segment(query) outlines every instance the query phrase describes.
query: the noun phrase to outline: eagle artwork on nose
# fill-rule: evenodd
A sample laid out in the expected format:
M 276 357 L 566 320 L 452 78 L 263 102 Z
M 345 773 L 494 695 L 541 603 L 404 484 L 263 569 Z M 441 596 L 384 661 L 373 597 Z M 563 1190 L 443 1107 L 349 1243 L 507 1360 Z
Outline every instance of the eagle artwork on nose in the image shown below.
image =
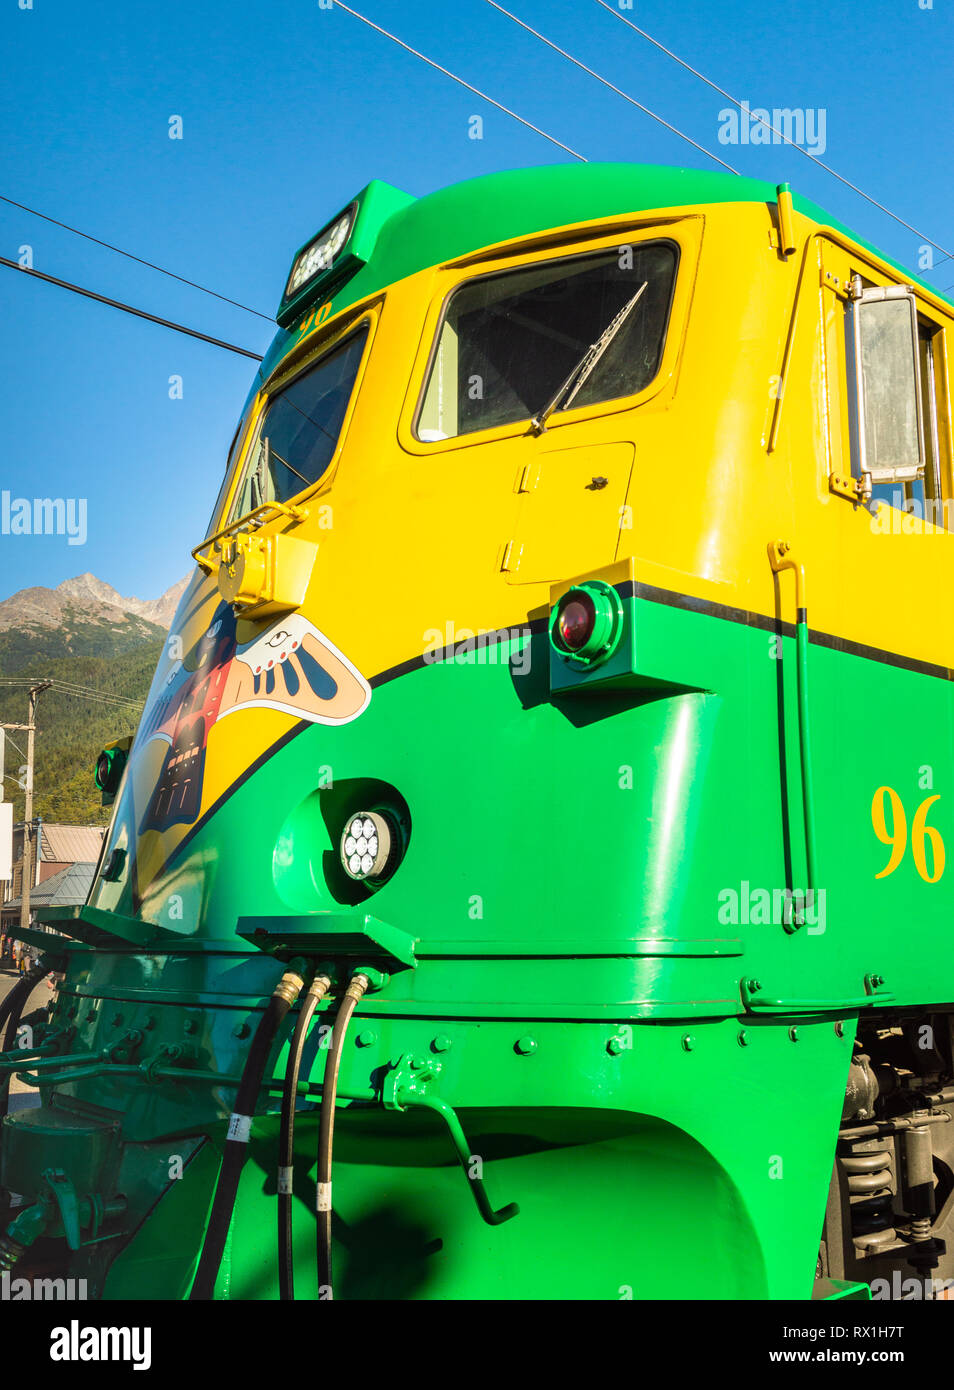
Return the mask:
M 140 834 L 149 829 L 164 830 L 173 824 L 192 824 L 199 815 L 208 734 L 214 723 L 242 709 L 265 708 L 278 710 L 309 722 L 332 724 L 348 723 L 362 713 L 372 696 L 367 681 L 312 623 L 300 615 L 285 615 L 245 645 L 237 645 L 235 616 L 228 604 L 219 604 L 208 629 L 184 659 L 173 666 L 160 693 L 144 717 L 142 741 L 161 740 L 168 744 L 160 774 L 140 825 Z

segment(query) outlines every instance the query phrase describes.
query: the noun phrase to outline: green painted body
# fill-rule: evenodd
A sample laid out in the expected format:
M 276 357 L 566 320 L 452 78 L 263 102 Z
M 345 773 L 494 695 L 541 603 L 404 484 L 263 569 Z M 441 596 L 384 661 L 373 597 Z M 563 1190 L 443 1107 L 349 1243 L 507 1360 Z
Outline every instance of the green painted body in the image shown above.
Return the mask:
M 4 1121 L 2 1182 L 31 1198 L 42 1193 L 44 1169 L 63 1168 L 81 1194 L 123 1192 L 128 1210 L 109 1239 L 67 1253 L 53 1232 L 35 1248 L 108 1298 L 186 1298 L 191 1284 L 249 1036 L 283 967 L 238 936 L 239 926 L 332 913 L 352 919 L 358 941 L 346 963 L 385 971 L 386 982 L 360 1002 L 342 1059 L 334 1176 L 336 1298 L 809 1298 L 859 1008 L 954 999 L 951 971 L 926 978 L 925 961 L 945 959 L 947 915 L 942 895 L 919 894 L 917 953 L 899 928 L 912 910 L 910 866 L 874 888 L 883 850 L 869 836 L 870 765 L 846 759 L 838 720 L 815 718 L 812 755 L 825 929 L 787 930 L 720 911 L 724 889 L 805 883 L 794 636 L 778 661 L 770 632 L 750 622 L 621 592 L 632 646 L 606 682 L 551 691 L 547 635 L 536 622 L 528 674 L 518 675 L 520 641 L 493 646 L 483 659 L 426 662 L 377 683 L 369 709 L 350 725 L 302 725 L 197 827 L 166 873 L 200 927 L 188 941 L 146 946 L 110 941 L 72 946 L 51 1028 L 74 1031 L 25 1071 L 44 1083 L 44 1104 L 89 1116 L 109 1131 L 94 1162 L 87 1146 L 19 1113 Z M 383 228 L 372 259 L 335 299 L 335 309 L 427 264 L 523 231 L 670 203 L 772 199 L 769 186 L 684 171 L 607 166 L 504 174 L 412 203 Z M 321 866 L 336 851 L 342 790 L 373 778 L 399 787 L 414 813 L 402 869 L 367 903 L 334 898 Z M 277 1298 L 275 1212 L 278 1093 L 263 1092 L 216 1293 L 222 1298 Z M 948 683 L 812 644 L 806 655 L 813 710 L 918 708 L 939 765 L 950 759 L 951 707 Z M 296 1126 L 297 1296 L 315 1298 L 313 1194 L 317 1124 L 314 1089 Z M 493 1208 L 516 1202 L 520 1212 L 496 1226 L 483 1221 L 444 1119 L 413 1099 L 439 1098 L 456 1114 Z M 410 965 L 360 937 L 367 911 L 414 947 Z M 902 739 L 880 745 L 879 780 L 903 784 L 911 758 Z M 320 1083 L 324 1059 L 317 1027 L 305 1053 L 301 1082 Z M 281 332 L 261 369 L 265 376 L 295 339 Z M 316 769 L 334 766 L 334 786 L 316 791 Z M 282 1078 L 290 1023 L 269 1074 Z M 389 1094 L 388 1075 L 423 1077 Z
M 299 838 L 314 857 L 332 848 L 313 790 L 313 766 L 331 761 L 341 781 L 372 767 L 421 807 L 403 871 L 374 897 L 374 914 L 415 936 L 417 962 L 361 1004 L 341 1068 L 341 1091 L 375 1094 L 381 1072 L 410 1054 L 441 1064 L 433 1089 L 457 1111 L 496 1205 L 516 1200 L 521 1214 L 498 1228 L 483 1224 L 443 1124 L 432 1115 L 384 1109 L 378 1101 L 341 1101 L 334 1198 L 341 1221 L 339 1297 L 809 1297 L 853 1034 L 852 1012 L 841 1003 L 864 993 L 863 975 L 877 964 L 897 993 L 916 1001 L 924 984 L 887 919 L 849 952 L 834 932 L 816 936 L 717 920 L 723 884 L 784 882 L 778 788 L 777 664 L 766 659 L 767 635 L 740 624 L 639 600 L 643 648 L 687 652 L 686 682 L 718 693 L 605 690 L 548 701 L 539 683 L 549 664 L 542 635 L 524 679 L 507 664 L 434 663 L 382 686 L 363 720 L 336 730 L 307 727 L 238 790 L 190 844 L 195 864 L 217 864 L 205 921 L 233 922 L 254 904 L 260 918 L 343 908 L 314 887 L 300 848 L 276 884 L 271 853 L 246 854 L 242 828 L 253 818 L 265 848 Z M 79 1006 L 76 1051 L 95 1051 L 156 1017 L 144 1056 L 168 1042 L 195 1046 L 195 1066 L 237 1078 L 247 1044 L 234 1034 L 260 1009 L 280 967 L 230 945 L 166 956 L 80 950 L 57 1012 Z M 110 1268 L 106 1296 L 182 1297 L 189 1289 L 234 1089 L 183 1080 L 131 1081 L 131 1068 L 58 1088 L 86 1106 L 122 1112 L 126 1162 L 137 1168 L 150 1155 L 153 1183 L 163 1185 L 173 1157 L 210 1138 Z M 223 1297 L 276 1296 L 274 1231 L 276 1120 L 259 1122 L 218 1287 Z M 297 1130 L 301 1296 L 314 1296 L 310 1206 L 317 1126 L 303 1114 Z M 774 997 L 831 1000 L 826 1015 L 740 1016 L 739 978 L 754 974 Z M 849 661 L 883 700 L 886 682 L 921 685 L 919 678 L 813 648 L 816 697 Z M 548 826 L 546 853 L 487 855 L 487 826 L 504 846 L 538 823 Z M 460 792 L 459 745 L 490 746 L 494 760 Z M 427 727 L 432 760 L 393 728 Z M 302 1074 L 320 1082 L 323 1055 L 314 1034 Z M 566 1260 L 567 1222 L 581 1237 L 572 1263 Z M 458 866 L 454 875 L 430 873 L 436 855 Z M 824 864 L 832 901 L 838 894 L 836 865 Z M 107 1001 L 89 1022 L 87 998 Z

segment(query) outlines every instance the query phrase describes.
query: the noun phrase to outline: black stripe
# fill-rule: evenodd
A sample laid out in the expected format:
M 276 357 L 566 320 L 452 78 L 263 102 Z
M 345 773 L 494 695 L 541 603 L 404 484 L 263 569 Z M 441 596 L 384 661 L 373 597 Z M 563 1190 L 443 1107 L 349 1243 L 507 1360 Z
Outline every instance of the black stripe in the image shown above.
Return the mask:
M 203 826 L 240 787 L 273 756 L 306 729 L 313 726 L 313 721 L 301 720 L 249 765 L 193 825 L 175 848 L 163 868 L 167 868 L 175 862 Z M 457 645 L 446 646 L 407 660 L 371 678 L 368 683 L 373 690 L 393 680 L 422 668 L 428 664 L 436 664 L 455 653 Z M 530 620 L 514 629 L 506 628 L 480 635 L 484 645 L 493 645 L 512 639 L 514 631 L 537 633 L 547 630 L 547 618 Z
M 452 659 L 458 651 L 465 650 L 467 642 L 475 639 L 468 640 L 432 649 L 425 654 L 414 657 L 371 678 L 369 684 L 373 690 L 399 677 L 432 664 L 439 664 L 448 659 Z M 484 647 L 496 645 L 528 633 L 532 635 L 547 631 L 548 618 L 537 618 L 512 627 L 474 635 Z
M 814 631 L 809 634 L 811 643 L 844 653 L 857 656 L 897 668 L 943 680 L 954 681 L 954 669 L 852 641 L 833 635 Z
M 760 614 L 645 584 L 628 581 L 615 587 L 622 597 L 636 597 L 668 606 L 690 611 L 788 636 L 795 636 L 795 625 Z M 812 644 L 931 677 L 950 681 L 954 679 L 954 669 L 812 629 L 808 636 Z
M 621 597 L 637 598 L 790 637 L 794 636 L 796 629 L 794 624 L 751 611 L 639 582 L 625 581 L 614 586 Z M 938 679 L 954 681 L 954 672 L 949 668 L 811 629 L 808 636 L 811 644 Z M 164 868 L 174 863 L 201 828 L 242 785 L 267 761 L 307 728 L 312 727 L 312 721 L 302 720 L 272 745 L 241 773 L 190 829 L 172 853 Z M 455 654 L 458 644 L 436 649 L 409 659 L 377 674 L 367 682 L 373 690 L 429 664 L 436 664 Z M 505 628 L 480 636 L 485 646 L 511 640 L 513 632 L 529 630 L 534 634 L 546 631 L 548 618 L 537 618 L 513 628 Z
M 795 625 L 781 620 L 751 611 L 722 604 L 694 596 L 664 589 L 640 582 L 627 581 L 615 586 L 621 597 L 635 597 L 668 606 L 699 613 L 776 634 L 795 636 Z

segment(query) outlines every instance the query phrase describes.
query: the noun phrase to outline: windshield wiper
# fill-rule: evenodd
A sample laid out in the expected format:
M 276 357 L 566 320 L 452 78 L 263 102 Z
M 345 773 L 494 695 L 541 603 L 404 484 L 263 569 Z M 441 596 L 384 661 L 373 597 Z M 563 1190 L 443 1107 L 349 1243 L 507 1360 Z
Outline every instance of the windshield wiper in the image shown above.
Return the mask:
M 256 462 L 250 474 L 250 484 L 251 500 L 253 509 L 265 503 L 265 479 L 267 470 L 269 449 L 267 436 L 260 440 Z
M 280 455 L 273 449 L 269 448 L 269 459 L 275 459 L 290 473 L 302 481 L 306 486 L 310 484 L 312 480 L 291 465 L 284 457 Z
M 588 378 L 646 289 L 649 282 L 644 282 L 628 302 L 624 305 L 594 344 L 589 347 L 545 407 L 531 419 L 531 430 L 538 435 L 545 431 L 548 418 L 560 406 L 568 407 Z
M 299 479 L 306 487 L 312 481 L 271 448 L 268 436 L 260 440 L 258 459 L 250 477 L 253 507 L 265 505 L 268 500 L 267 493 L 267 482 L 272 481 L 274 491 L 274 481 L 271 476 L 272 472 L 272 460 L 276 460 L 290 473 Z

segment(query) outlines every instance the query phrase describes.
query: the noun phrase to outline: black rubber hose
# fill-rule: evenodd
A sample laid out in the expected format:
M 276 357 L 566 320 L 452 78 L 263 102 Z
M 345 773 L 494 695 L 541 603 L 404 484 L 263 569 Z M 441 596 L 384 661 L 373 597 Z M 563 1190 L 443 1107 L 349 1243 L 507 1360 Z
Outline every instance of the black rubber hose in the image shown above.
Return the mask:
M 3 1050 L 10 1044 L 11 1037 L 15 1037 L 16 1029 L 26 1001 L 36 984 L 50 972 L 51 967 L 41 963 L 25 975 L 21 976 L 0 1004 L 0 1030 L 2 1030 L 11 1014 L 16 1013 L 17 1022 L 11 1035 L 8 1027 Z
M 0 1031 L 6 1023 L 2 1051 L 15 1049 L 18 1029 L 24 1008 L 35 986 L 50 973 L 50 967 L 44 964 L 39 965 L 22 977 L 13 987 L 0 1007 Z M 7 1069 L 0 1083 L 0 1120 L 8 1114 L 10 1089 L 13 1073 Z
M 229 1229 L 242 1170 L 247 1156 L 251 1121 L 257 1105 L 265 1070 L 276 1034 L 304 984 L 303 976 L 289 969 L 278 983 L 259 1022 L 249 1050 L 228 1129 L 223 1156 L 207 1228 L 189 1301 L 211 1301 Z
M 15 1045 L 16 1034 L 23 1011 L 32 991 L 51 971 L 53 967 L 41 962 L 18 980 L 0 1005 L 0 1031 L 6 1023 L 6 1031 L 1 1050 L 8 1050 Z
M 278 1234 L 280 1299 L 294 1300 L 293 1227 L 292 1223 L 295 1108 L 297 1100 L 297 1088 L 304 1044 L 317 1006 L 330 987 L 330 979 L 325 975 L 318 975 L 312 980 L 302 1003 L 289 1051 L 282 1102 L 279 1150 L 278 1185 Z
M 344 1041 L 353 1012 L 369 986 L 368 976 L 356 972 L 349 983 L 337 1013 L 325 1067 L 322 1090 L 319 1130 L 316 1203 L 317 1211 L 317 1253 L 318 1299 L 333 1299 L 331 1225 L 332 1212 L 331 1183 L 333 1139 L 338 1076 Z
M 6 1030 L 1 1051 L 11 1050 L 16 1044 L 16 1036 L 24 1009 L 34 988 L 50 974 L 52 967 L 45 963 L 40 963 L 20 979 L 7 996 L 0 1010 L 0 1028 L 6 1020 Z

